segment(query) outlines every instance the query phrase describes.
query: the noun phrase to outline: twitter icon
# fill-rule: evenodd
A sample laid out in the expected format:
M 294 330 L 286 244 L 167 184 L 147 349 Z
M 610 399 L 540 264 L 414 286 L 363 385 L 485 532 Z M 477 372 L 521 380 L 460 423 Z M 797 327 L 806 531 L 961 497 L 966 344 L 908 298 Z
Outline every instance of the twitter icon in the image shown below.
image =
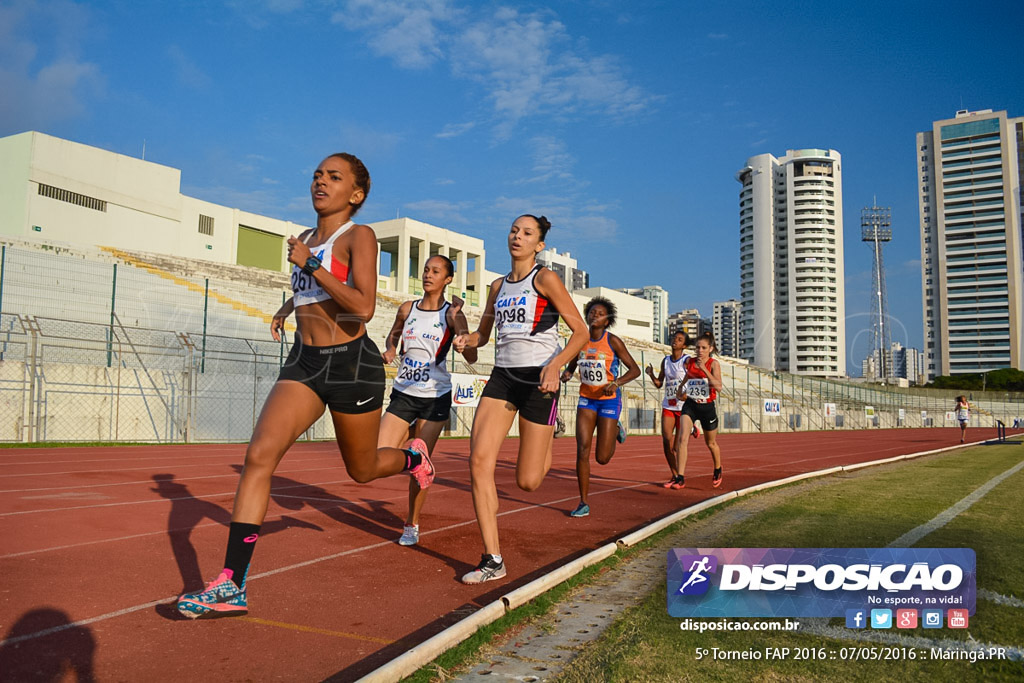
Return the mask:
M 871 609 L 871 627 L 875 629 L 892 629 L 892 611 L 889 609 Z

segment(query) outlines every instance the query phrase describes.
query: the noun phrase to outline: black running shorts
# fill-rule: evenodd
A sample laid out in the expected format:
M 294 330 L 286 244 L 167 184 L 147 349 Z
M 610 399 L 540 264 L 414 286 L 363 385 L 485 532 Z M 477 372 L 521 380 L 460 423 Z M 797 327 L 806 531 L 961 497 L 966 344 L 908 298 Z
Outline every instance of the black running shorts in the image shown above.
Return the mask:
M 705 403 L 700 403 L 688 398 L 684 403 L 680 414 L 690 416 L 693 421 L 700 421 L 704 432 L 716 430 L 719 425 L 715 403 L 712 401 Z
M 481 397 L 503 400 L 513 405 L 523 419 L 537 424 L 554 425 L 556 416 L 559 391 L 551 392 L 543 392 L 539 390 L 541 367 L 530 367 L 510 368 L 495 366 Z
M 417 420 L 423 420 L 437 422 L 446 422 L 450 419 L 452 396 L 450 391 L 440 397 L 417 397 L 406 394 L 393 389 L 386 412 L 392 414 L 406 422 L 411 424 Z
M 307 346 L 297 342 L 292 348 L 277 380 L 297 381 L 309 387 L 332 411 L 347 414 L 360 414 L 378 410 L 382 407 L 386 381 L 382 358 L 377 346 L 365 334 L 345 344 L 325 347 Z

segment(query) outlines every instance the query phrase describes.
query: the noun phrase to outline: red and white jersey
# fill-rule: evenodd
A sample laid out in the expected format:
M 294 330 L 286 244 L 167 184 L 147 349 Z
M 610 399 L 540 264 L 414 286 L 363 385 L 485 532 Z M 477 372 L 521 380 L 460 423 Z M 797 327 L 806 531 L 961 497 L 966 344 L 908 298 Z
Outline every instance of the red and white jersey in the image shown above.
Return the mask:
M 677 398 L 677 390 L 684 380 L 685 372 L 685 365 L 690 356 L 684 353 L 678 360 L 673 361 L 671 354 L 664 357 L 663 365 L 664 376 L 663 378 L 664 396 L 662 405 L 664 409 L 677 412 L 682 410 L 682 401 Z
M 717 397 L 716 389 L 710 383 L 709 375 L 698 365 L 696 357 L 690 357 L 685 364 L 685 391 L 689 399 L 699 403 L 710 403 L 715 401 Z M 717 362 L 712 359 L 711 363 Z
M 293 265 L 291 276 L 291 284 L 294 296 L 293 301 L 295 307 L 331 299 L 331 295 L 324 290 L 311 274 L 306 273 L 298 265 Z M 349 221 L 336 230 L 326 242 L 316 247 L 311 247 L 311 253 L 320 260 L 323 268 L 327 268 L 335 278 L 347 285 L 352 285 L 349 266 L 338 261 L 333 254 L 333 247 L 336 239 L 347 231 L 354 223 Z M 304 241 L 307 245 L 316 230 L 311 230 Z
M 559 353 L 557 323 L 559 314 L 550 301 L 536 292 L 535 281 L 542 266 L 536 265 L 528 275 L 519 281 L 511 281 L 507 275 L 501 282 L 495 302 L 496 347 L 495 366 L 511 368 L 543 366 Z
M 447 320 L 447 314 L 450 304 L 446 301 L 439 310 L 424 310 L 419 307 L 421 301 L 417 301 L 413 305 L 403 327 L 401 347 L 401 364 L 393 384 L 394 389 L 406 395 L 423 398 L 434 398 L 442 396 L 452 390 L 451 378 L 446 362 L 453 335 Z

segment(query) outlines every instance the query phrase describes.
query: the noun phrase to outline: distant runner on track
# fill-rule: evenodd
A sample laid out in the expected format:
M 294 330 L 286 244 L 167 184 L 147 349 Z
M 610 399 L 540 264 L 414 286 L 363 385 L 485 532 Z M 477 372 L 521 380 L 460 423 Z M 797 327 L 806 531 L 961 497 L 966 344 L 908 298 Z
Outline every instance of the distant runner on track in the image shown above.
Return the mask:
M 688 441 L 686 437 L 693 425 L 694 421 L 699 420 L 704 428 L 704 438 L 712 456 L 714 468 L 712 486 L 717 489 L 722 483 L 722 466 L 720 450 L 716 438 L 719 421 L 715 404 L 718 392 L 722 389 L 721 367 L 719 362 L 711 357 L 714 347 L 713 335 L 708 331 L 698 337 L 695 347 L 697 355 L 686 360 L 683 381 L 677 391 L 678 398 L 683 401 L 681 426 L 677 433 L 675 445 L 678 459 L 679 485 L 672 488 L 683 488 L 685 484 L 684 474 L 688 453 Z
M 684 366 L 689 355 L 684 351 L 689 344 L 689 337 L 684 331 L 678 330 L 671 336 L 671 354 L 663 357 L 657 377 L 655 376 L 652 365 L 648 364 L 646 371 L 656 388 L 664 388 L 664 397 L 662 402 L 661 427 L 663 452 L 671 472 L 669 480 L 661 485 L 665 488 L 680 488 L 680 473 L 677 468 L 676 443 L 676 433 L 679 429 L 682 403 L 677 396 L 677 391 L 685 373 Z

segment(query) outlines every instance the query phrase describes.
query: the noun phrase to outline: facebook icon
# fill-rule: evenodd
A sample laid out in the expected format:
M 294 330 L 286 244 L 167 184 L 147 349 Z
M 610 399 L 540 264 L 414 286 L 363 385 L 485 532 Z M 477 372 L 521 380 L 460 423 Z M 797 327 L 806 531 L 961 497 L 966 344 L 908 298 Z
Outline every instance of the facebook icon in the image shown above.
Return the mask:
M 866 627 L 866 610 L 862 609 L 846 609 L 846 628 L 862 629 Z

